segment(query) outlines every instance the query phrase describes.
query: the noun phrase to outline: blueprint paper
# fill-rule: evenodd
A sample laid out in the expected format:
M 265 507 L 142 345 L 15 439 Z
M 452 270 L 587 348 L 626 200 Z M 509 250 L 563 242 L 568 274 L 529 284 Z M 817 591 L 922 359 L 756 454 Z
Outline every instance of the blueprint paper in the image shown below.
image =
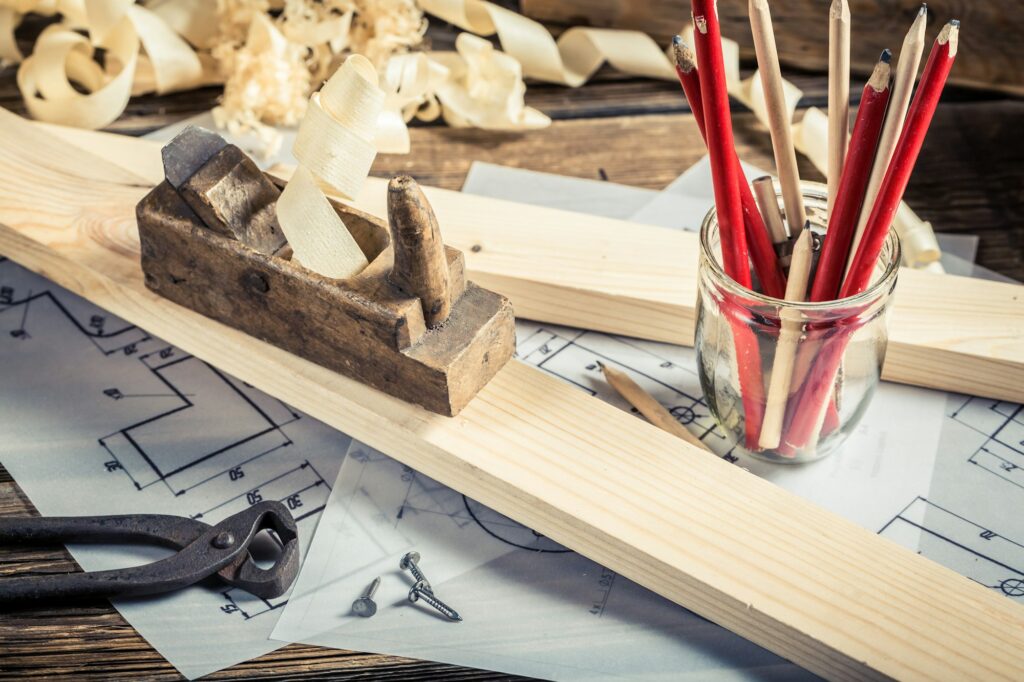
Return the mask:
M 306 548 L 348 445 L 349 438 L 126 323 L 12 262 L 0 258 L 0 434 L 0 460 L 43 516 L 157 513 L 191 516 L 212 524 L 261 500 L 281 500 L 298 520 L 301 547 Z M 182 674 L 194 678 L 269 652 L 282 645 L 267 638 L 287 597 L 266 601 L 213 582 L 165 596 L 114 602 L 116 609 Z M 83 545 L 68 548 L 85 571 L 112 569 L 150 561 L 170 554 L 163 548 L 115 548 Z

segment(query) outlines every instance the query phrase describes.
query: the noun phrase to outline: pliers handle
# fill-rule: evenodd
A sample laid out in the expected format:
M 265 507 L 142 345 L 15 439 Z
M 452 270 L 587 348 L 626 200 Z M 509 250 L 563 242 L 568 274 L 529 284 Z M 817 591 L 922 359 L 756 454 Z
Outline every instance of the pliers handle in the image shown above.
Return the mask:
M 120 543 L 143 541 L 178 549 L 174 555 L 146 565 L 115 570 L 0 579 L 0 604 L 35 600 L 92 597 L 110 598 L 156 594 L 181 589 L 216 574 L 228 584 L 245 589 L 258 597 L 273 598 L 287 591 L 298 572 L 299 554 L 297 527 L 287 508 L 279 502 L 265 500 L 212 526 L 197 520 L 167 515 L 134 515 L 83 517 L 0 518 L 0 544 L 45 544 L 57 542 Z M 249 554 L 249 546 L 255 536 L 263 529 L 273 529 L 282 543 L 281 553 L 274 565 L 267 569 L 260 568 Z

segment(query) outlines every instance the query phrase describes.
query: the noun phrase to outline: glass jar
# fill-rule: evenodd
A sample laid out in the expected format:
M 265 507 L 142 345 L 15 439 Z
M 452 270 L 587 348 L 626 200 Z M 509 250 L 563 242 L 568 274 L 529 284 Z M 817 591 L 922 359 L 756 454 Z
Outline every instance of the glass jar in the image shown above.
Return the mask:
M 719 226 L 715 209 L 710 210 L 701 227 L 696 338 L 699 376 L 709 410 L 734 444 L 751 455 L 772 462 L 799 463 L 817 460 L 837 450 L 856 426 L 867 407 L 879 380 L 887 343 L 886 317 L 899 270 L 900 248 L 897 236 L 891 231 L 881 252 L 870 286 L 860 294 L 840 300 L 818 303 L 794 303 L 772 298 L 743 287 L 726 275 L 722 265 Z M 814 234 L 816 251 L 827 226 L 827 188 L 817 183 L 803 183 L 802 190 L 807 216 Z

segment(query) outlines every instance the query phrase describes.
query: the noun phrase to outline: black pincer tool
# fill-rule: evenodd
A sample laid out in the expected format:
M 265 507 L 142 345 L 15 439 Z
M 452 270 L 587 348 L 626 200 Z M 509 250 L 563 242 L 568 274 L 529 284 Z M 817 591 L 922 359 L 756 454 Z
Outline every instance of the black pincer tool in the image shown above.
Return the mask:
M 224 582 L 263 598 L 278 597 L 288 590 L 297 574 L 299 563 L 299 548 L 295 521 L 285 506 L 276 501 L 263 501 L 212 526 L 194 519 L 168 515 L 132 515 L 81 517 L 0 518 L 0 545 L 26 544 L 83 543 L 123 544 L 144 542 L 180 550 L 171 556 L 145 565 L 115 570 L 0 579 L 0 605 L 49 599 L 110 598 L 158 594 L 184 588 L 216 574 Z M 281 551 L 272 567 L 260 568 L 250 553 L 250 543 L 264 529 L 272 530 L 281 544 Z

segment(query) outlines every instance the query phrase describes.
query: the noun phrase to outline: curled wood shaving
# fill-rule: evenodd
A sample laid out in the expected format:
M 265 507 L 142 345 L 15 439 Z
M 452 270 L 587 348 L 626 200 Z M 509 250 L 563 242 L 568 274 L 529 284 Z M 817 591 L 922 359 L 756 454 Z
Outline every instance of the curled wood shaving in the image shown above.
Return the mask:
M 386 95 L 378 86 L 376 68 L 360 54 L 349 57 L 321 91 L 313 94 L 292 150 L 300 165 L 277 201 L 277 218 L 294 252 L 294 259 L 307 268 L 328 277 L 342 279 L 355 275 L 367 266 L 367 259 L 317 183 L 323 183 L 345 198 L 354 198 L 367 176 L 376 153 L 373 142 L 375 127 Z
M 0 21 L 0 51 L 8 62 L 21 58 L 13 42 L 13 29 L 22 14 L 30 12 L 46 15 L 61 14 L 61 21 L 50 25 L 40 34 L 31 56 L 21 61 L 16 81 L 30 113 L 35 118 L 49 122 L 88 128 L 103 127 L 116 119 L 124 109 L 135 85 L 137 67 L 142 61 L 153 76 L 152 87 L 158 92 L 193 87 L 202 80 L 203 67 L 193 49 L 156 14 L 130 0 L 23 0 L 5 8 Z M 96 48 L 103 48 L 105 54 L 102 67 L 94 56 Z
M 512 11 L 482 0 L 418 0 L 423 10 L 466 31 L 482 36 L 496 35 L 506 53 L 520 62 L 523 74 L 527 77 L 574 87 L 582 86 L 605 61 L 626 74 L 674 81 L 675 72 L 670 58 L 648 35 L 637 31 L 577 27 L 569 29 L 556 41 L 542 24 Z

